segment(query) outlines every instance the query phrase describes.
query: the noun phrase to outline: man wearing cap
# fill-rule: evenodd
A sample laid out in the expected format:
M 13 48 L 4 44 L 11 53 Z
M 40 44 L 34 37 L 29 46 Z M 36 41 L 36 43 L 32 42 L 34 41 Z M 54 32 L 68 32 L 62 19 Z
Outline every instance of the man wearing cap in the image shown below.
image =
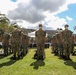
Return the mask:
M 29 39 L 27 35 L 27 33 L 26 35 L 23 31 L 21 34 L 22 34 L 22 44 L 23 52 L 23 56 L 24 56 L 28 53 L 28 49 Z
M 57 40 L 58 52 L 59 58 L 62 58 L 63 56 L 63 48 L 60 37 L 61 37 L 60 34 L 61 36 L 61 32 L 64 31 L 60 28 L 58 31 L 58 33 L 56 39 Z
M 2 41 L 3 37 L 2 39 L 4 33 L 3 29 L 0 28 L 0 48 L 2 48 Z
M 36 41 L 37 49 L 37 57 L 38 61 L 39 59 L 43 60 L 45 58 L 45 54 L 44 50 L 45 46 L 45 40 L 46 32 L 42 30 L 42 24 L 39 24 L 39 30 L 35 32 Z
M 11 41 L 13 52 L 13 57 L 11 58 L 16 59 L 16 58 L 19 59 L 20 57 L 19 53 L 21 42 L 21 31 L 19 30 L 17 25 L 14 25 L 14 31 L 12 32 Z
M 4 52 L 4 56 L 7 56 L 8 55 L 8 51 L 9 43 L 10 36 L 7 30 L 5 28 L 5 32 L 4 32 L 2 41 L 3 45 Z
M 52 51 L 56 56 L 58 54 L 58 50 L 57 41 L 57 32 L 54 36 L 53 34 L 52 41 L 52 45 L 53 49 Z
M 62 45 L 63 43 L 64 55 L 65 59 L 68 60 L 70 59 L 71 48 L 72 44 L 72 31 L 68 30 L 68 26 L 69 27 L 66 23 L 65 27 L 65 31 L 64 29 L 61 33 Z

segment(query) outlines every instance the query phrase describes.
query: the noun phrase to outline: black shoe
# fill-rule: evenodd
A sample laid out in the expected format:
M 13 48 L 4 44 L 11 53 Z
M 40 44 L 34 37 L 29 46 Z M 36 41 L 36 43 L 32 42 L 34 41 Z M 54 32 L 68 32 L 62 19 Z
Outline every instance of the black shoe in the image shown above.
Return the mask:
M 4 54 L 4 58 L 5 57 L 8 55 Z
M 72 60 L 69 58 L 67 58 L 67 60 Z
M 19 60 L 20 59 L 20 55 L 19 54 L 17 59 Z
M 12 59 L 16 60 L 16 57 L 12 56 L 14 57 L 9 58 Z
M 41 60 L 44 60 L 44 57 L 42 56 L 41 55 L 39 59 Z
M 42 60 L 46 59 L 44 58 L 40 59 Z
M 16 59 L 16 55 L 14 55 L 9 59 L 14 59 L 15 60 Z
M 33 56 L 33 59 L 37 59 L 36 55 L 34 58 Z
M 35 53 L 33 58 L 36 59 L 37 59 L 37 54 Z
M 27 55 L 23 53 L 23 56 Z

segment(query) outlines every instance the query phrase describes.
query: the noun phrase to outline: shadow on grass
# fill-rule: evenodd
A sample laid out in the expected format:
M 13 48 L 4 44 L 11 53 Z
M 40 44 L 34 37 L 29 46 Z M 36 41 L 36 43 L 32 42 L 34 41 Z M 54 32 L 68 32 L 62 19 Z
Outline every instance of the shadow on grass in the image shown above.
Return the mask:
M 32 68 L 37 69 L 38 69 L 38 68 L 45 65 L 45 62 L 42 60 L 38 60 L 30 64 L 30 66 L 35 66 Z
M 4 58 L 4 56 L 2 55 L 0 55 L 0 59 Z
M 0 55 L 0 59 L 2 59 L 8 57 L 9 55 L 8 56 Z
M 9 54 L 6 56 L 5 57 L 3 53 L 2 56 L 0 53 L 0 59 L 5 58 L 13 54 Z
M 0 63 L 0 68 L 4 66 L 9 66 L 15 63 L 17 61 L 15 60 L 10 60 L 10 61 L 2 63 L 1 65 Z
M 73 60 L 69 61 L 71 60 L 67 60 L 63 63 L 66 65 L 71 66 L 75 69 L 76 69 L 76 62 L 71 61 Z

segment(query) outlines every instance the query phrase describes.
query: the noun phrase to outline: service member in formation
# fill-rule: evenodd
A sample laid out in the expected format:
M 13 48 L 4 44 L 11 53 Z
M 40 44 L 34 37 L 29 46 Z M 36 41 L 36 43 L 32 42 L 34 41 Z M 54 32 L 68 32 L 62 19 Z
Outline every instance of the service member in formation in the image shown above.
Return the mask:
M 60 28 L 58 32 L 57 36 L 56 40 L 57 39 L 58 50 L 58 54 L 61 59 L 63 56 L 63 47 L 60 37 L 61 39 L 61 32 L 64 31 Z
M 21 40 L 21 31 L 18 27 L 18 25 L 14 25 L 14 31 L 12 32 L 11 41 L 12 48 L 13 52 L 13 56 L 12 59 L 20 59 L 20 52 Z
M 41 60 L 39 59 L 43 60 L 45 58 L 45 54 L 44 50 L 45 46 L 45 40 L 46 42 L 45 38 L 46 36 L 46 32 L 42 30 L 42 24 L 39 24 L 39 31 L 38 29 L 35 33 L 36 40 L 37 50 L 37 60 Z
M 2 41 L 3 45 L 4 52 L 4 56 L 7 56 L 8 54 L 9 42 L 10 36 L 7 30 L 4 31 L 6 32 L 4 32 Z
M 52 53 L 54 53 L 54 35 L 51 39 L 51 45 Z
M 65 27 L 65 31 L 64 29 L 61 33 L 61 37 L 63 46 L 64 52 L 64 56 L 66 60 L 70 60 L 70 56 L 72 43 L 72 34 L 73 32 L 69 30 L 68 29 L 69 26 L 66 24 Z
M 4 32 L 0 27 L 0 48 L 2 48 L 2 39 Z
M 52 46 L 53 50 L 52 48 L 52 54 L 53 52 L 56 56 L 58 53 L 57 41 L 56 39 L 57 37 L 57 32 L 54 36 L 53 34 L 52 41 Z
M 22 35 L 22 43 L 23 55 L 24 56 L 28 53 L 28 49 L 29 39 L 27 35 L 23 32 L 21 33 Z

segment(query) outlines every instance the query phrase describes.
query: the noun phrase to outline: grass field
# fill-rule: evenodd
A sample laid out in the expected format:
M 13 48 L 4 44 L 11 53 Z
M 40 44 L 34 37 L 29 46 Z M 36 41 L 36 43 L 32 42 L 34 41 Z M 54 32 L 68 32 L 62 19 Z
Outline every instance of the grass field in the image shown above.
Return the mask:
M 42 60 L 37 61 L 33 59 L 33 55 L 34 55 L 36 49 L 29 49 L 29 53 L 22 59 L 18 60 L 10 60 L 10 57 L 13 55 L 10 55 L 6 57 L 1 57 L 0 55 L 0 75 L 76 75 L 76 56 L 71 56 L 72 61 L 69 60 L 65 61 L 61 59 L 60 60 L 57 56 L 53 56 L 55 55 L 51 53 L 51 48 L 47 48 L 46 50 L 45 48 L 46 58 L 43 62 Z

